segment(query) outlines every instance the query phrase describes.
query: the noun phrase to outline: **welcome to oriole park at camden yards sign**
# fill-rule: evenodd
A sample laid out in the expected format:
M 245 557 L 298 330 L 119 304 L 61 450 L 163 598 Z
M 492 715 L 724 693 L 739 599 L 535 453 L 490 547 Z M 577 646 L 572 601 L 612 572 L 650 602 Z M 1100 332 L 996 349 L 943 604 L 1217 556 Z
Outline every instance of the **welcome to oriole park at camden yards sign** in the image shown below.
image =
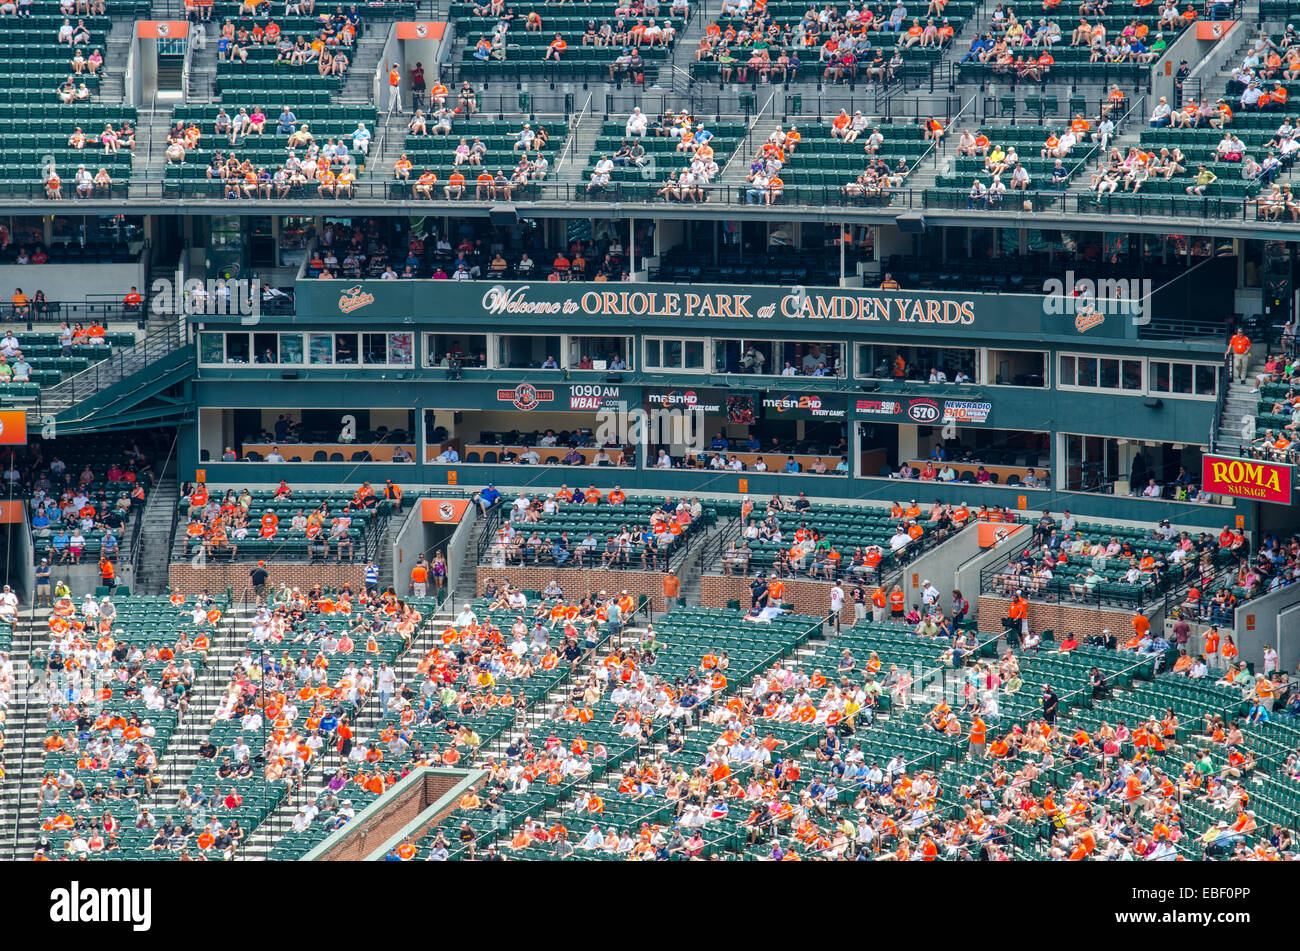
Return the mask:
M 1208 454 L 1203 456 L 1202 484 L 1206 492 L 1279 504 L 1288 505 L 1292 503 L 1293 467 L 1286 464 Z

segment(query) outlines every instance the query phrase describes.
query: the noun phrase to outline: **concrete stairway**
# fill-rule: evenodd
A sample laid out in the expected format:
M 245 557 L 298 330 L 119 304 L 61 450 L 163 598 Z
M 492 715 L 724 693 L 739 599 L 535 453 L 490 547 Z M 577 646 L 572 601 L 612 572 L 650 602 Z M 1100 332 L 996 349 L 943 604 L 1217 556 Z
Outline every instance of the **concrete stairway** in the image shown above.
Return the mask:
M 361 39 L 350 54 L 350 64 L 344 78 L 343 85 L 334 100 L 342 104 L 369 103 L 373 102 L 373 80 L 389 29 L 389 24 L 385 23 L 372 24 L 371 33 Z
M 196 679 L 188 709 L 178 724 L 163 755 L 159 757 L 158 774 L 164 783 L 155 794 L 155 805 L 164 810 L 172 805 L 182 787 L 188 784 L 190 775 L 198 760 L 198 747 L 207 736 L 235 664 L 242 655 L 250 618 L 256 609 L 243 605 L 227 609 L 213 639 L 205 668 Z
M 34 649 L 44 648 L 50 610 L 42 608 L 32 612 L 25 612 L 13 636 L 13 650 L 15 683 L 4 723 L 4 777 L 0 784 L 0 857 L 23 860 L 30 858 L 39 840 L 39 807 L 38 794 L 43 773 L 42 766 L 46 719 L 46 703 L 29 663 Z
M 257 861 L 267 859 L 275 844 L 289 831 L 294 815 L 300 806 L 315 800 L 336 770 L 344 762 L 333 746 L 322 749 L 322 755 L 297 789 L 293 790 L 272 814 L 258 826 L 239 853 L 239 859 Z M 449 607 L 445 607 L 426 620 L 412 641 L 412 646 L 394 664 L 398 684 L 418 685 L 421 679 L 417 666 L 451 617 Z M 374 735 L 381 718 L 377 694 L 372 693 L 363 704 L 352 723 L 356 743 L 363 744 Z
M 588 160 L 601 133 L 604 121 L 600 115 L 589 114 L 577 122 L 575 127 L 570 132 L 571 141 L 567 143 L 563 164 L 551 171 L 550 180 L 555 182 L 576 183 L 588 181 Z
M 158 190 L 165 173 L 165 150 L 172 117 L 171 106 L 161 104 L 152 110 L 143 108 L 139 111 L 137 127 L 137 143 L 132 162 L 132 176 L 129 194 L 131 198 L 159 197 Z
M 125 98 L 124 76 L 135 29 L 135 21 L 130 19 L 115 18 L 103 49 L 104 65 L 98 99 L 104 103 L 123 102 Z
M 169 587 L 169 568 L 172 540 L 171 532 L 173 509 L 178 491 L 174 467 L 170 467 L 161 476 L 146 503 L 139 542 L 140 552 L 136 564 L 136 574 L 133 580 L 133 594 L 166 594 Z
M 1234 455 L 1239 453 L 1243 445 L 1248 445 L 1254 438 L 1259 396 L 1252 376 L 1263 369 L 1263 361 L 1252 359 L 1248 382 L 1244 385 L 1234 381 L 1230 382 L 1220 421 L 1219 429 L 1216 435 L 1216 450 Z
M 195 49 L 191 55 L 187 95 L 187 101 L 191 103 L 214 102 L 217 98 L 215 91 L 217 68 L 217 44 L 219 27 L 215 23 L 203 24 L 192 24 Z M 272 108 L 267 105 L 266 109 L 270 112 Z

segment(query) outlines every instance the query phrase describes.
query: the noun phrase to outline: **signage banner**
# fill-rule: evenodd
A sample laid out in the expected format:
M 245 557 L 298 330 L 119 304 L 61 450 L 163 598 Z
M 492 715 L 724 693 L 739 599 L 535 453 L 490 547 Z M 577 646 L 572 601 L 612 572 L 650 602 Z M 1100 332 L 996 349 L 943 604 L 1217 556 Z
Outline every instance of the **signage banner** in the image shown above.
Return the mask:
M 923 425 L 938 425 L 946 421 L 962 425 L 988 424 L 991 413 L 991 403 L 982 401 L 948 400 L 925 397 L 906 398 L 858 398 L 854 404 L 858 416 L 881 417 Z
M 977 526 L 977 542 L 979 548 L 990 548 L 996 546 L 1019 531 L 1025 526 L 1018 524 L 979 522 Z
M 961 424 L 983 424 L 988 422 L 992 403 L 975 401 L 945 400 L 943 404 L 943 419 L 948 420 Z
M 901 401 L 892 399 L 857 399 L 855 406 L 856 410 L 859 414 L 879 416 L 895 417 L 901 415 L 904 409 L 904 405 Z
M 448 499 L 426 498 L 421 500 L 421 517 L 423 522 L 430 523 L 453 524 L 458 523 L 464 515 L 470 504 L 469 500 L 459 499 Z
M 538 388 L 528 383 L 522 383 L 511 389 L 498 389 L 496 394 L 497 402 L 511 403 L 517 409 L 524 411 L 531 411 L 537 409 L 541 404 L 555 401 L 555 390 Z
M 0 445 L 26 445 L 27 441 L 26 416 L 25 410 L 6 410 L 0 412 Z
M 396 38 L 400 40 L 420 40 L 441 39 L 444 35 L 447 23 L 434 21 L 417 21 L 415 22 L 399 22 L 395 23 L 396 33 Z
M 575 384 L 570 387 L 569 406 L 570 410 L 577 410 L 598 411 L 602 409 L 618 409 L 621 402 L 619 385 L 594 384 Z
M 137 35 L 140 38 L 165 39 L 174 39 L 188 37 L 189 25 L 185 20 L 174 21 L 170 20 L 151 21 L 143 20 L 136 23 Z
M 906 418 L 912 422 L 921 425 L 929 425 L 939 423 L 942 419 L 943 414 L 939 401 L 928 398 L 914 398 L 907 401 L 906 412 Z
M 1202 41 L 1217 41 L 1227 34 L 1230 29 L 1235 26 L 1237 21 L 1228 20 L 1224 21 L 1212 20 L 1201 20 L 1196 23 L 1196 39 Z
M 857 288 L 649 283 L 623 285 L 591 282 L 488 282 L 348 280 L 305 281 L 295 292 L 296 315 L 303 323 L 344 322 L 358 313 L 371 320 L 400 317 L 421 325 L 458 326 L 491 322 L 505 328 L 599 326 L 605 329 L 628 324 L 677 328 L 744 327 L 747 335 L 798 328 L 800 332 L 842 333 L 848 330 L 927 337 L 950 336 L 952 332 L 998 335 L 1034 332 L 1077 337 L 1073 312 L 1068 317 L 1044 312 L 1044 297 L 1032 294 L 990 294 Z M 1088 329 L 1088 336 L 1135 336 L 1128 320 L 1114 319 Z
M 643 389 L 643 402 L 648 410 L 659 409 L 698 410 L 706 414 L 721 414 L 730 394 L 721 391 L 710 389 L 682 387 L 674 389 L 660 390 Z
M 1292 503 L 1293 466 L 1257 460 L 1207 454 L 1203 456 L 1202 484 L 1206 492 L 1286 505 Z
M 764 417 L 770 419 L 794 418 L 807 419 L 844 419 L 846 411 L 843 400 L 833 395 L 826 395 L 777 391 L 765 394 L 762 399 Z

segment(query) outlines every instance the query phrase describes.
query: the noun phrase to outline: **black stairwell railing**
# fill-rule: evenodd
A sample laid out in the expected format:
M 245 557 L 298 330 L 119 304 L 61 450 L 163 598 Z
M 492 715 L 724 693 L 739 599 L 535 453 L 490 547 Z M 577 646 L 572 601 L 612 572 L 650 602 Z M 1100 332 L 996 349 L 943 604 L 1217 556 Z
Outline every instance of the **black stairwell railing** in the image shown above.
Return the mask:
M 146 517 L 156 504 L 165 505 L 170 504 L 170 500 L 160 499 L 157 484 L 150 489 L 144 505 L 137 510 L 130 551 L 131 581 L 131 591 L 139 595 L 138 574 L 141 552 L 140 542 Z M 157 482 L 160 483 L 165 479 L 174 459 L 178 436 L 174 435 L 167 457 L 157 474 Z M 173 534 L 168 534 L 167 545 L 171 544 Z M 173 505 L 173 533 L 175 529 Z M 171 560 L 169 552 L 168 563 Z
M 37 399 L 38 411 L 65 409 L 113 384 L 129 378 L 143 370 L 156 361 L 185 345 L 187 333 L 178 323 L 170 322 L 132 346 L 117 349 L 108 357 L 48 388 L 42 388 Z M 146 386 L 150 381 L 142 377 L 138 385 Z

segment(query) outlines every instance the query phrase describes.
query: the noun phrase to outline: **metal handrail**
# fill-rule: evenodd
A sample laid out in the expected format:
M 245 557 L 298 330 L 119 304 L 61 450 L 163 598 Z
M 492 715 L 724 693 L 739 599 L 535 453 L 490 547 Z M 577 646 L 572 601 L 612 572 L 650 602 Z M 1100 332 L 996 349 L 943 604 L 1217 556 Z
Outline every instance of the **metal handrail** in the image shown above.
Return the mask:
M 150 495 L 143 509 L 137 512 L 132 536 L 130 553 L 131 583 L 132 593 L 138 593 L 137 575 L 140 556 L 140 542 L 144 524 L 157 504 L 160 493 L 154 490 Z M 157 478 L 158 482 L 162 482 L 173 460 L 178 439 L 178 434 L 174 434 L 171 446 Z
M 108 357 L 48 388 L 42 389 L 37 400 L 38 411 L 65 409 L 115 383 L 122 381 L 184 345 L 185 335 L 177 323 L 169 322 L 133 346 L 119 349 Z
M 565 145 L 554 165 L 554 171 L 557 175 L 568 159 L 576 138 L 576 133 L 584 119 L 591 110 L 593 94 L 589 93 L 587 99 L 579 113 L 569 121 L 569 133 L 566 137 Z

